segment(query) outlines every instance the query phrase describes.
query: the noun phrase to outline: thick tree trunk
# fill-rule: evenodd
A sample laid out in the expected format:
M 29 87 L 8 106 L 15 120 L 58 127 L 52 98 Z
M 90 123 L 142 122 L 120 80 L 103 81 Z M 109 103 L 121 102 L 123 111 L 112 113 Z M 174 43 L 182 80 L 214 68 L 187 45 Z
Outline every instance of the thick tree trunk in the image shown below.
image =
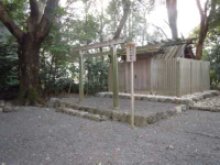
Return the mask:
M 33 38 L 32 35 L 28 33 L 24 35 L 22 40 L 20 44 L 19 64 L 20 66 L 20 98 L 22 102 L 22 103 L 29 104 L 33 104 L 37 101 L 39 101 L 39 97 L 41 96 L 39 73 L 39 57 L 40 43 L 34 40 L 34 36 Z
M 20 97 L 23 103 L 28 104 L 33 104 L 39 101 L 39 97 L 41 96 L 39 73 L 39 52 L 41 44 L 49 33 L 53 20 L 56 16 L 55 12 L 58 6 L 59 0 L 44 0 L 45 5 L 42 5 L 39 1 L 35 0 L 29 0 L 30 8 L 30 14 L 27 20 L 25 21 L 27 25 L 24 29 L 27 29 L 24 31 L 22 31 L 11 18 L 9 14 L 2 1 L 0 1 L 0 20 L 7 28 L 13 35 L 17 40 L 19 44 L 19 51 L 18 51 L 20 71 Z

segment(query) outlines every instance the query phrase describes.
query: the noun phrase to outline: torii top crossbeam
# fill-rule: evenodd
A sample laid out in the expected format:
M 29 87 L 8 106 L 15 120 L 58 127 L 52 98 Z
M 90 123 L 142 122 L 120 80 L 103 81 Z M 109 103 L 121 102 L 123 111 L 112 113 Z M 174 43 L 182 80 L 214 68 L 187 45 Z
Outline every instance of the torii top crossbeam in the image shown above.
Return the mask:
M 114 40 L 106 41 L 99 43 L 92 44 L 84 46 L 79 47 L 79 48 L 73 50 L 83 51 L 87 51 L 86 50 L 98 48 L 102 47 L 106 47 L 115 45 L 125 43 L 125 40 L 121 39 L 117 39 L 119 40 Z

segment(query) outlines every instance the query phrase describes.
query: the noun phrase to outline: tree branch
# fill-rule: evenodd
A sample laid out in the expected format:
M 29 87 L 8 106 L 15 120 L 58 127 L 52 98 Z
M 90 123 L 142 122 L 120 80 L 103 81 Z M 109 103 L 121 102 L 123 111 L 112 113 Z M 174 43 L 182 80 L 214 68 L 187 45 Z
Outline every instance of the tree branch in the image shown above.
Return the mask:
M 0 2 L 0 20 L 7 28 L 12 34 L 12 35 L 16 37 L 19 42 L 22 39 L 23 33 L 21 30 L 13 21 L 9 16 L 2 2 Z
M 178 37 L 177 21 L 177 0 L 166 0 L 167 13 L 168 15 L 169 26 L 171 30 L 172 35 L 172 39 L 175 39 L 175 41 Z
M 29 1 L 30 3 L 31 14 L 30 15 L 32 18 L 37 20 L 39 16 L 40 11 L 39 10 L 38 2 L 35 0 L 31 0 Z
M 55 10 L 56 10 L 58 6 L 58 1 L 60 0 L 47 0 L 46 6 L 44 12 L 44 13 L 40 22 L 38 29 L 39 29 L 37 33 L 38 39 L 41 40 L 45 38 L 49 32 L 50 29 L 52 25 L 52 23 L 55 17 Z
M 208 6 L 209 0 L 206 0 L 205 4 L 204 7 L 205 5 L 204 9 L 204 13 L 207 14 L 208 8 Z
M 32 32 L 36 30 L 37 29 L 37 25 L 39 22 L 39 16 L 40 14 L 38 2 L 35 0 L 29 0 L 30 6 L 30 16 L 27 21 L 27 27 L 29 32 Z
M 203 9 L 201 5 L 201 4 L 200 0 L 196 0 L 197 5 L 201 18 L 203 15 L 207 16 L 208 6 L 209 0 L 206 0 L 205 4 L 204 5 L 204 11 Z
M 200 0 L 196 0 L 197 6 L 201 17 L 203 15 L 203 11 Z
M 209 27 L 209 16 L 207 16 L 208 6 L 209 0 L 206 0 L 205 5 L 203 10 L 201 6 L 200 0 L 196 0 L 198 9 L 200 14 L 201 19 L 200 21 L 200 25 L 199 36 L 196 48 L 196 57 L 197 59 L 201 59 L 203 48 L 204 42 L 207 35 L 207 34 Z
M 119 24 L 117 29 L 114 35 L 113 39 L 117 39 L 119 38 L 124 25 L 126 22 L 129 15 L 131 11 L 131 4 L 130 0 L 125 0 L 121 1 L 123 2 L 123 8 L 124 12 Z

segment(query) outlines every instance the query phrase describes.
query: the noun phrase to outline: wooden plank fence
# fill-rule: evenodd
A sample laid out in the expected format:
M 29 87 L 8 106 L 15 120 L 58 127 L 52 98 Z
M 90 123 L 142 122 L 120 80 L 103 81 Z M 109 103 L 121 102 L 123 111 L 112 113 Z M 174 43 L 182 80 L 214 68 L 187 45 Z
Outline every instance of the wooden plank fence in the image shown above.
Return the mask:
M 137 93 L 140 92 L 149 92 L 163 95 L 180 96 L 196 92 L 207 90 L 210 88 L 210 83 L 209 70 L 210 64 L 206 61 L 201 61 L 191 59 L 177 58 L 159 59 L 161 58 L 150 58 L 147 60 L 143 60 L 137 61 L 134 65 L 134 76 L 135 82 L 134 86 Z M 128 63 L 119 63 L 119 84 L 121 92 L 130 92 L 130 69 Z M 111 79 L 109 80 L 109 86 L 111 86 Z M 111 91 L 111 87 L 109 88 Z

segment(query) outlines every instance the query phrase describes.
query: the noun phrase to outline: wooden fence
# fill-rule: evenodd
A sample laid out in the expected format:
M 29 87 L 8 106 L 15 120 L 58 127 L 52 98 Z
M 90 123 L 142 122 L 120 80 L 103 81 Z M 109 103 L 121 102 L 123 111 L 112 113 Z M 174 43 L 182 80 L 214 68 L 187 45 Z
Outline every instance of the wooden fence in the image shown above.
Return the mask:
M 179 89 L 177 90 L 177 94 L 179 95 L 182 95 L 197 92 L 202 91 L 210 89 L 210 80 L 209 71 L 210 63 L 206 61 L 202 61 L 185 59 L 181 59 L 177 62 L 179 62 Z
M 180 96 L 196 92 L 207 90 L 210 88 L 210 83 L 209 70 L 210 64 L 206 61 L 201 61 L 189 59 L 179 58 L 162 59 L 154 58 L 150 58 L 146 60 L 142 60 L 135 62 L 134 67 L 134 76 L 135 81 L 134 86 L 136 92 L 144 93 L 143 92 L 149 93 L 149 92 L 162 95 Z M 119 66 L 119 83 L 121 92 L 130 92 L 130 70 L 129 63 L 120 63 Z M 109 81 L 109 88 L 111 91 L 111 81 Z

